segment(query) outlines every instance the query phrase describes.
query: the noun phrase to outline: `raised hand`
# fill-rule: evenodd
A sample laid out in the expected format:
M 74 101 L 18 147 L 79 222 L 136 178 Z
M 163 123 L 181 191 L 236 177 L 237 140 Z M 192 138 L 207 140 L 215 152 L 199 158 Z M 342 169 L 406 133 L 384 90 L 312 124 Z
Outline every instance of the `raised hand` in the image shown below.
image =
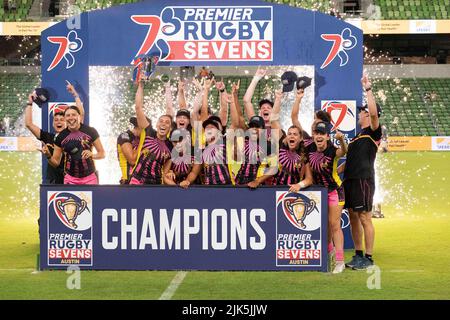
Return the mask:
M 304 96 L 304 89 L 298 89 L 296 92 L 296 98 L 298 99 L 302 99 Z
M 197 78 L 194 77 L 192 81 L 192 82 L 198 90 L 202 90 L 203 88 L 203 87 L 202 83 L 199 82 Z
M 264 69 L 260 67 L 258 67 L 257 72 L 256 70 L 255 76 L 262 78 L 266 76 L 267 72 L 267 69 Z
M 368 74 L 364 74 L 361 80 L 362 85 L 364 89 L 372 88 L 371 87 L 372 85 L 367 75 Z
M 223 81 L 223 77 L 221 80 L 221 81 L 215 83 L 215 86 L 218 91 L 225 90 L 225 85 Z
M 213 78 L 209 79 L 205 79 L 204 85 L 204 89 L 209 90 L 210 90 L 210 89 L 215 82 L 214 76 Z
M 238 93 L 239 92 L 240 82 L 240 78 L 237 83 L 235 83 L 233 82 L 231 86 L 232 90 L 233 95 L 234 93 Z
M 68 92 L 74 96 L 77 96 L 77 93 L 74 87 L 70 82 L 66 80 L 67 85 L 66 88 Z

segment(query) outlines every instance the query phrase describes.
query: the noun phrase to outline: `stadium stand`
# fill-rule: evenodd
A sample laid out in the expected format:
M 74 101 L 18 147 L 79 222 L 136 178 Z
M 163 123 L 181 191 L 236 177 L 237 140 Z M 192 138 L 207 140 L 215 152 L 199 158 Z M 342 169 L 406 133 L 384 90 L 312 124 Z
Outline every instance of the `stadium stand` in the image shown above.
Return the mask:
M 29 12 L 33 2 L 33 0 L 3 0 L 3 4 L 0 8 L 0 21 L 10 22 L 15 21 L 26 21 Z
M 383 108 L 383 114 L 381 118 L 381 122 L 387 125 L 389 134 L 393 136 L 419 136 L 426 135 L 430 136 L 445 135 L 450 135 L 450 124 L 448 116 L 450 112 L 450 79 L 429 79 L 380 79 L 374 80 L 374 90 Z
M 450 0 L 372 0 L 373 5 L 379 6 L 381 15 L 380 18 L 385 20 L 412 19 L 450 19 Z M 60 14 L 60 9 L 69 4 L 76 5 L 83 11 L 87 11 L 105 8 L 118 5 L 137 2 L 141 0 L 46 0 L 41 10 L 49 12 L 41 12 L 43 17 L 51 17 Z M 0 21 L 28 21 L 31 7 L 36 0 L 3 0 L 3 6 L 0 7 Z M 300 7 L 328 13 L 335 12 L 338 7 L 338 1 L 296 0 L 264 0 L 273 3 L 285 4 L 295 7 Z M 348 3 L 344 1 L 344 7 Z M 353 1 L 357 4 L 359 2 Z
M 381 10 L 381 19 L 390 20 L 395 20 L 428 19 L 448 19 L 450 12 L 450 0 L 374 0 L 372 4 L 379 6 Z
M 82 11 L 86 11 L 100 9 L 109 7 L 117 5 L 138 2 L 141 0 L 75 0 L 74 4 L 78 6 Z M 329 12 L 331 7 L 330 1 L 326 1 L 306 0 L 302 1 L 296 0 L 265 0 L 265 1 L 274 3 L 290 5 L 292 6 L 305 8 L 322 11 L 323 12 Z
M 8 129 L 13 127 L 16 121 L 23 111 L 27 100 L 28 93 L 32 91 L 37 86 L 40 81 L 36 74 L 18 73 L 0 73 L 0 120 L 3 124 L 4 129 L 8 132 Z

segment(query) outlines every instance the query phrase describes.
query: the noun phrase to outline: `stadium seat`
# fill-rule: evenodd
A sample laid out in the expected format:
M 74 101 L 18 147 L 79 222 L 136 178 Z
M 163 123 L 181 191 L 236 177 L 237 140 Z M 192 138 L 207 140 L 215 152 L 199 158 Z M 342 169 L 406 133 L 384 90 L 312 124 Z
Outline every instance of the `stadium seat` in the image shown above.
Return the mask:
M 450 0 L 436 0 L 432 1 L 426 0 L 407 0 L 403 1 L 391 0 L 374 0 L 373 4 L 380 7 L 382 15 L 381 19 L 447 19 L 449 15 L 450 5 Z

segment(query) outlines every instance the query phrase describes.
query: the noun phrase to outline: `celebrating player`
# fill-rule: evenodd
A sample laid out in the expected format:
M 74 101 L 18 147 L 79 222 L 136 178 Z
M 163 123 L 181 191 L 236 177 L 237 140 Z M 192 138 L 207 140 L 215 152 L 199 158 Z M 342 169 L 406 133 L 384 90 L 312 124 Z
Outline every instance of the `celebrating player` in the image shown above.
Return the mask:
M 176 185 L 185 180 L 191 171 L 194 163 L 194 155 L 189 133 L 186 129 L 176 129 L 171 132 L 170 140 L 172 141 L 173 146 L 171 159 L 165 162 L 163 170 L 164 174 L 163 180 L 164 184 L 171 185 Z
M 194 164 L 191 172 L 185 180 L 180 183 L 180 187 L 187 188 L 197 179 L 202 170 L 205 185 L 226 185 L 235 183 L 232 179 L 231 171 L 228 166 L 227 151 L 226 144 L 223 137 L 223 129 L 220 118 L 216 116 L 210 116 L 202 125 L 205 131 L 206 146 L 202 153 L 202 164 Z
M 129 121 L 133 126 L 133 128 L 121 133 L 117 139 L 117 155 L 122 175 L 120 180 L 120 184 L 128 184 L 132 170 L 136 162 L 141 132 L 138 126 L 136 117 L 131 117 Z M 150 123 L 150 118 L 146 120 Z
M 275 178 L 275 185 L 290 185 L 290 192 L 298 192 L 301 188 L 305 188 L 312 184 L 312 175 L 310 167 L 302 140 L 303 140 L 302 129 L 294 125 L 292 125 L 288 130 L 287 135 L 282 137 L 280 140 L 279 161 L 279 170 Z M 281 104 L 282 94 L 281 90 L 277 90 L 275 93 L 275 102 L 271 117 L 271 128 L 276 130 L 272 134 L 277 133 L 280 128 L 279 116 Z
M 62 156 L 64 151 L 65 159 L 65 169 L 64 184 L 98 184 L 98 179 L 96 172 L 94 160 L 104 159 L 105 153 L 100 138 L 96 129 L 81 123 L 81 112 L 77 106 L 69 106 L 65 111 L 64 115 L 67 126 L 67 128 L 60 132 L 56 138 L 54 151 L 52 156 L 47 146 L 43 146 L 42 151 L 47 158 L 50 165 L 54 167 L 58 167 L 61 161 Z M 91 152 L 94 147 L 97 153 Z
M 244 106 L 247 118 L 247 119 L 251 119 L 255 114 L 254 108 L 252 102 L 252 98 L 257 85 L 259 81 L 267 75 L 267 69 L 258 68 L 243 98 Z M 264 119 L 266 131 L 269 139 L 271 132 L 271 125 L 270 116 L 274 106 L 273 102 L 267 99 L 263 99 L 259 101 L 259 115 Z
M 47 146 L 51 155 L 53 154 L 54 146 L 54 142 L 57 135 L 66 128 L 66 124 L 63 111 L 58 111 L 53 113 L 53 121 L 52 126 L 55 133 L 44 131 L 34 124 L 32 118 L 32 112 L 33 94 L 30 94 L 28 98 L 27 106 L 25 110 L 25 125 L 37 139 Z M 47 174 L 44 183 L 53 184 L 64 184 L 64 161 L 60 161 L 59 167 L 55 168 L 49 164 L 47 166 Z M 84 108 L 78 94 L 72 84 L 68 82 L 66 88 L 71 95 L 75 98 L 75 102 L 81 113 L 81 117 L 80 121 L 83 122 L 84 116 Z
M 331 256 L 335 251 L 336 261 L 336 265 L 332 272 L 335 273 L 340 273 L 345 269 L 344 256 L 344 239 L 341 227 L 341 218 L 344 201 L 344 191 L 341 186 L 342 183 L 337 173 L 337 166 L 338 160 L 346 154 L 347 148 L 343 134 L 337 131 L 335 137 L 339 142 L 339 148 L 336 148 L 330 141 L 330 132 L 331 124 L 327 122 L 317 122 L 313 130 L 313 137 L 314 143 L 309 146 L 308 151 L 308 158 L 312 171 L 315 184 L 325 186 L 328 190 L 328 216 L 329 220 L 328 237 L 328 252 Z
M 166 161 L 170 158 L 172 145 L 167 138 L 171 128 L 173 118 L 169 115 L 164 115 L 160 116 L 156 124 L 156 132 L 152 127 L 146 117 L 143 110 L 144 93 L 143 86 L 143 82 L 139 80 L 135 100 L 135 105 L 138 128 L 145 131 L 145 138 L 141 140 L 138 150 L 138 156 L 135 166 L 131 175 L 130 184 L 134 185 L 151 184 L 162 184 L 163 180 L 163 167 Z

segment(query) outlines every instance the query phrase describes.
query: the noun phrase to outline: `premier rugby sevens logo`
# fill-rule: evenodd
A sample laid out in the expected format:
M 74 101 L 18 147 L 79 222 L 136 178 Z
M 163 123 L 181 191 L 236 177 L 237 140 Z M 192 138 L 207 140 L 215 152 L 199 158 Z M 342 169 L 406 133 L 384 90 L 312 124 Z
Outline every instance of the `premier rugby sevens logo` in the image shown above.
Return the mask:
M 340 60 L 340 67 L 344 66 L 348 63 L 349 59 L 347 52 L 355 47 L 357 43 L 357 38 L 351 34 L 351 28 L 346 28 L 339 34 L 322 34 L 321 38 L 326 41 L 333 42 L 332 46 L 329 52 L 320 69 L 324 69 L 338 56 Z
M 337 129 L 347 132 L 355 130 L 356 126 L 356 120 L 355 116 L 356 112 L 356 101 L 344 101 L 330 100 L 321 101 L 321 110 L 326 111 L 331 117 L 331 122 L 333 125 L 331 132 L 335 131 Z
M 56 192 L 48 197 L 48 206 L 49 214 L 55 214 L 62 223 L 64 225 L 72 230 L 81 231 L 91 228 L 92 224 L 92 197 L 91 192 Z
M 66 62 L 66 69 L 69 69 L 73 67 L 75 63 L 75 59 L 73 53 L 78 52 L 83 46 L 83 42 L 78 36 L 76 30 L 71 30 L 66 37 L 62 36 L 53 36 L 47 37 L 48 41 L 59 46 L 57 51 L 50 65 L 46 71 L 50 71 L 56 67 L 64 59 Z
M 49 107 L 48 109 L 49 115 L 52 114 L 59 113 L 62 112 L 63 114 L 70 104 L 71 103 L 61 102 L 51 102 L 53 103 L 49 103 Z
M 238 7 L 213 6 L 207 7 L 165 7 L 159 16 L 151 15 L 134 15 L 129 18 L 135 23 L 147 27 L 147 33 L 140 47 L 133 58 L 132 64 L 136 64 L 136 60 L 143 56 L 158 56 L 161 61 L 188 61 L 192 60 L 203 61 L 222 61 L 227 60 L 244 61 L 272 61 L 273 35 L 272 6 L 247 7 L 246 6 Z
M 285 193 L 277 200 L 277 206 L 281 206 L 285 217 L 295 228 L 302 230 L 306 230 L 310 231 L 318 229 L 320 226 L 320 217 L 319 212 L 316 201 L 300 193 Z M 307 223 L 307 217 L 309 221 Z

